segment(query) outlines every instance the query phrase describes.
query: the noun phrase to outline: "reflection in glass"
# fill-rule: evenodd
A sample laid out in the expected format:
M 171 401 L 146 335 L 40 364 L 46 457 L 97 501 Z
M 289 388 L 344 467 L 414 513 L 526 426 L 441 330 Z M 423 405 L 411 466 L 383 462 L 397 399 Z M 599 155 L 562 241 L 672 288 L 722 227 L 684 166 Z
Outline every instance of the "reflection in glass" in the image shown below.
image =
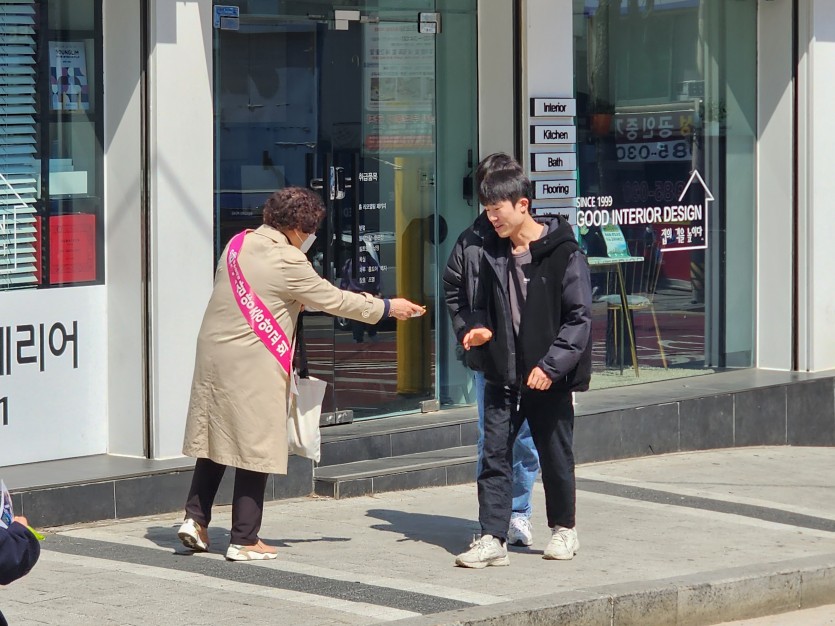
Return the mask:
M 749 367 L 753 364 L 754 198 L 757 6 L 755 0 L 574 0 L 576 94 L 578 102 L 578 142 L 579 196 L 593 196 L 611 201 L 608 224 L 580 211 L 577 227 L 592 260 L 595 326 L 594 341 L 595 386 L 600 387 L 706 373 L 729 367 Z M 604 262 L 620 241 L 631 260 Z

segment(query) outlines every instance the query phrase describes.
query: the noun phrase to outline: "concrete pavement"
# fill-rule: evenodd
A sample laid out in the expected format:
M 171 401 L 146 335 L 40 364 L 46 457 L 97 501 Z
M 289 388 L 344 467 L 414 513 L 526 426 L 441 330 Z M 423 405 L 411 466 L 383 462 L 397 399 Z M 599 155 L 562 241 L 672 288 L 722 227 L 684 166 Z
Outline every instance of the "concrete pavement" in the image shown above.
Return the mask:
M 43 556 L 31 575 L 0 591 L 0 605 L 11 625 L 57 624 L 238 624 L 242 619 L 255 624 L 366 624 L 402 620 L 401 624 L 709 624 L 831 603 L 835 600 L 835 448 L 773 447 L 685 453 L 578 466 L 578 530 L 582 549 L 572 562 L 545 561 L 540 557 L 548 536 L 541 483 L 537 484 L 534 499 L 535 544 L 529 549 L 513 549 L 510 567 L 469 570 L 453 567 L 454 555 L 464 550 L 478 529 L 475 485 L 432 488 L 338 501 L 312 497 L 267 504 L 261 537 L 279 546 L 279 560 L 261 563 L 227 563 L 222 557 L 228 542 L 229 506 L 217 509 L 210 531 L 212 553 L 185 556 L 176 538 L 179 514 L 51 530 L 43 545 Z

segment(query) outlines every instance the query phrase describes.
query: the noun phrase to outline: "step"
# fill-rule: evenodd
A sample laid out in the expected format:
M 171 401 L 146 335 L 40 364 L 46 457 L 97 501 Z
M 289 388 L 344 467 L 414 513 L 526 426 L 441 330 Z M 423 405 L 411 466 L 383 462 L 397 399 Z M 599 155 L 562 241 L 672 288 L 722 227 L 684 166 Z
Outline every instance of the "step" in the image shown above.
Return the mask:
M 326 427 L 321 430 L 322 439 L 320 468 L 349 463 L 472 445 L 476 444 L 478 431 L 476 407 L 464 407 L 429 413 L 405 415 L 364 421 Z
M 475 481 L 476 475 L 477 451 L 475 444 L 428 451 L 315 468 L 314 477 L 314 490 L 316 494 L 337 499 L 385 492 L 428 487 L 462 484 Z

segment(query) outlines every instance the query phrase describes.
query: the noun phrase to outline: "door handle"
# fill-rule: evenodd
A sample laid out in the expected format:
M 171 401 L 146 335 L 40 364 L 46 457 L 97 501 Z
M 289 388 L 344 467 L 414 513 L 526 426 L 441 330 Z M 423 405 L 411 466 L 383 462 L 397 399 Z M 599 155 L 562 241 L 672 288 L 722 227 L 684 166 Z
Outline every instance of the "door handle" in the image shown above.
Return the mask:
M 345 198 L 346 192 L 344 171 L 343 167 L 336 166 L 330 168 L 330 194 L 331 200 L 341 200 Z
M 329 198 L 331 201 L 336 200 L 340 200 L 344 198 L 346 194 L 346 186 L 344 174 L 344 168 L 330 166 L 328 176 Z M 325 182 L 323 178 L 314 178 L 309 181 L 309 187 L 314 190 L 324 190 Z

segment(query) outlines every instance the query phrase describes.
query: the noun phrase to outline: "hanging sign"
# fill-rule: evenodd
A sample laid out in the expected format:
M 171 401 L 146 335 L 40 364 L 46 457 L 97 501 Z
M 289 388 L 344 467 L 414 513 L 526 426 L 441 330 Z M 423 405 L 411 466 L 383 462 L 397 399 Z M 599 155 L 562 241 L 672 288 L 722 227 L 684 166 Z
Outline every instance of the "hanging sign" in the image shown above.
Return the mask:
M 531 155 L 531 168 L 533 172 L 568 171 L 576 170 L 576 154 L 573 152 L 563 152 L 555 153 L 535 153 Z
M 576 143 L 576 127 L 572 125 L 535 125 L 530 127 L 531 133 L 530 143 L 534 144 L 572 144 Z
M 530 98 L 530 115 L 533 117 L 572 117 L 576 116 L 576 100 L 573 98 Z
M 239 14 L 240 9 L 236 6 L 224 5 L 215 5 L 213 8 L 213 25 L 215 29 L 228 30 L 239 30 L 240 25 Z

